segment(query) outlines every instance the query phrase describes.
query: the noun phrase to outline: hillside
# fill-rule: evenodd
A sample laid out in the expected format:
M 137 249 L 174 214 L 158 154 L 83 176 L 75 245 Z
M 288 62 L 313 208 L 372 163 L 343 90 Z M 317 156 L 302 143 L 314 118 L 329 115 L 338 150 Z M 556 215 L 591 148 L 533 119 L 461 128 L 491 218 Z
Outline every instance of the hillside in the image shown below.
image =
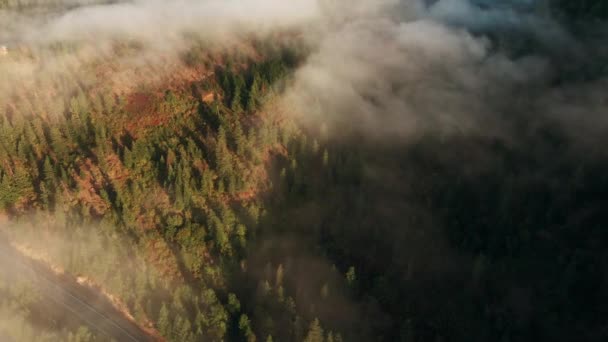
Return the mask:
M 606 203 L 608 191 L 608 158 L 603 142 L 608 131 L 606 87 L 608 78 L 605 9 L 599 2 L 583 1 L 578 5 L 552 0 L 548 13 L 522 0 L 498 5 L 485 1 L 326 2 L 297 1 L 286 6 L 272 0 L 221 2 L 0 1 L 0 38 L 7 41 L 7 54 L 0 57 L 0 221 L 0 341 L 107 341 L 118 339 L 173 341 L 284 341 L 327 342 L 350 341 L 601 341 L 607 340 L 608 246 Z

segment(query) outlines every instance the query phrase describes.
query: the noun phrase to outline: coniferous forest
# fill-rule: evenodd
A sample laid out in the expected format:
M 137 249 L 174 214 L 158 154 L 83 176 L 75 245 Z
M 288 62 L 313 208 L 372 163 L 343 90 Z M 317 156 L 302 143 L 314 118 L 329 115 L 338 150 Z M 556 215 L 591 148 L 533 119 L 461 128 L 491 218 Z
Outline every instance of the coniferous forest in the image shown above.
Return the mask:
M 608 129 L 607 8 L 604 1 L 507 2 L 506 9 L 487 1 L 397 1 L 386 11 L 383 4 L 301 1 L 322 4 L 323 20 L 301 23 L 304 9 L 284 10 L 272 0 L 226 2 L 216 1 L 151 2 L 0 0 L 0 44 L 7 50 L 0 58 L 0 341 L 120 341 L 107 326 L 75 309 L 61 294 L 98 311 L 107 301 L 110 311 L 98 313 L 123 328 L 121 321 L 130 322 L 149 341 L 289 341 L 322 342 L 357 341 L 604 341 L 608 339 L 608 158 L 604 143 Z M 128 26 L 105 14 L 104 9 L 144 14 L 127 18 Z M 71 33 L 69 22 L 79 25 L 98 25 L 91 33 Z M 157 10 L 168 20 L 155 32 Z M 236 9 L 256 4 L 245 16 Z M 98 299 L 87 302 L 81 290 Z M 34 35 L 39 27 L 45 28 L 43 38 Z M 148 13 L 155 23 L 145 27 Z

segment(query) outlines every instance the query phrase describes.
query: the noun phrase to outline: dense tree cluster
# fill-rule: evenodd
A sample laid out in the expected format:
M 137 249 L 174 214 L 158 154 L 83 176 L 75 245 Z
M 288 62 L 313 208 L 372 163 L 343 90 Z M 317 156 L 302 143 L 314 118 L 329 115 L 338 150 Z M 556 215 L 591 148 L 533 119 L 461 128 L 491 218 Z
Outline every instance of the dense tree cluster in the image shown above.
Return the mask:
M 289 68 L 279 54 L 238 68 L 231 63 L 215 70 L 216 78 L 207 78 L 181 89 L 166 90 L 161 96 L 152 89 L 128 97 L 96 92 L 81 85 L 68 101 L 44 105 L 30 99 L 18 99 L 18 106 L 6 105 L 0 111 L 0 205 L 16 224 L 9 229 L 12 240 L 34 245 L 36 249 L 45 250 L 49 259 L 72 274 L 84 275 L 121 299 L 142 325 L 152 324 L 162 336 L 172 341 L 222 340 L 227 336 L 241 336 L 247 340 L 299 337 L 318 342 L 320 327 L 319 320 L 310 328 L 316 332 L 306 333 L 308 322 L 299 317 L 295 302 L 279 281 L 261 286 L 270 312 L 257 313 L 252 301 L 240 299 L 235 294 L 243 289 L 232 285 L 233 275 L 244 271 L 248 250 L 267 213 L 260 194 L 273 186 L 265 176 L 271 158 L 300 134 L 292 126 L 282 125 L 272 112 L 257 114 L 258 110 L 273 98 Z M 288 325 L 275 326 L 267 321 L 279 312 L 285 311 Z M 50 234 L 39 239 L 42 224 Z M 48 109 L 43 112 L 35 110 L 40 106 Z

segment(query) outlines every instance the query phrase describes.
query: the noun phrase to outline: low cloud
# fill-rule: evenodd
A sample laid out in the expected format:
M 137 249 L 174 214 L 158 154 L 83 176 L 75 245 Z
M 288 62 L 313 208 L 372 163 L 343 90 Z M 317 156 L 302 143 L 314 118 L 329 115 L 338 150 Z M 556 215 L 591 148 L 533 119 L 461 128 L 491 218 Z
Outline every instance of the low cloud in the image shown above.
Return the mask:
M 409 139 L 428 134 L 472 134 L 508 138 L 509 134 L 506 122 L 513 115 L 529 115 L 531 119 L 542 117 L 565 118 L 563 103 L 570 93 L 585 92 L 597 93 L 595 81 L 577 85 L 556 85 L 568 69 L 575 73 L 601 59 L 599 55 L 589 53 L 593 44 L 583 39 L 576 39 L 537 2 L 513 1 L 499 5 L 489 2 L 477 2 L 462 0 L 441 0 L 433 2 L 403 1 L 397 3 L 377 2 L 375 9 L 329 27 L 318 43 L 318 47 L 296 73 L 293 86 L 287 93 L 286 102 L 303 121 L 315 125 L 328 122 L 336 135 L 361 134 L 377 139 Z M 576 111 L 584 111 L 587 106 L 591 108 L 589 120 L 600 119 L 596 114 L 597 100 L 589 99 L 589 103 L 578 102 Z
M 252 0 L 230 1 L 208 0 L 203 1 L 183 0 L 174 1 L 146 0 L 83 6 L 57 13 L 44 13 L 30 16 L 28 21 L 23 15 L 17 24 L 14 20 L 11 25 L 4 25 L 5 30 L 12 25 L 13 36 L 8 40 L 39 43 L 66 40 L 84 40 L 95 44 L 108 39 L 140 38 L 147 41 L 168 44 L 177 39 L 185 32 L 191 31 L 202 34 L 207 34 L 212 37 L 222 31 L 252 30 L 257 31 L 296 24 L 315 16 L 318 11 L 315 1 L 305 0 L 298 0 L 287 3 L 274 0 Z M 4 14 L 13 15 L 10 11 Z
M 99 84 L 113 88 L 113 83 L 118 83 L 117 89 L 129 89 L 133 82 L 150 83 L 156 78 L 170 76 L 183 65 L 179 57 L 195 43 L 204 44 L 208 50 L 217 51 L 227 47 L 234 48 L 251 37 L 261 38 L 278 31 L 297 27 L 318 19 L 319 8 L 315 0 L 299 0 L 287 2 L 272 0 L 249 0 L 231 1 L 209 0 L 201 1 L 187 0 L 171 1 L 142 0 L 130 2 L 77 4 L 60 1 L 49 7 L 39 6 L 33 11 L 19 11 L 11 8 L 0 11 L 0 45 L 8 46 L 8 55 L 0 58 L 0 70 L 3 76 L 0 80 L 0 101 L 5 105 L 9 96 L 38 93 L 41 84 L 51 84 L 54 88 L 61 84 L 63 89 L 53 89 L 63 94 L 71 94 L 76 86 Z

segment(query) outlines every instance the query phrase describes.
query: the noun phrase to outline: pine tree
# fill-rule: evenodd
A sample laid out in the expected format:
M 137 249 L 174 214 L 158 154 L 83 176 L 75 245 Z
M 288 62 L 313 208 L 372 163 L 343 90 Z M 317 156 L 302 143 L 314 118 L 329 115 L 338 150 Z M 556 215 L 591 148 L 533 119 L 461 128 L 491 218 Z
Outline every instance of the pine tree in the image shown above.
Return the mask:
M 0 178 L 0 207 L 4 208 L 13 202 L 14 193 L 12 191 L 9 177 L 6 175 L 2 175 Z
M 224 73 L 223 71 L 220 81 L 220 85 L 223 91 L 224 91 L 224 95 L 227 99 L 231 97 L 231 84 L 229 76 L 227 71 L 225 71 Z
M 254 342 L 256 341 L 256 337 L 252 330 L 248 316 L 246 314 L 242 314 L 240 317 L 239 322 L 239 328 L 244 336 L 246 337 L 248 342 Z
M 169 312 L 165 303 L 163 303 L 160 310 L 157 325 L 161 334 L 166 337 L 168 336 L 171 331 L 171 324 L 169 316 Z
M 241 96 L 241 92 L 239 88 L 236 88 L 233 95 L 230 105 L 230 109 L 234 112 L 240 112 L 242 109 L 241 104 L 242 100 Z
M 213 175 L 211 170 L 207 169 L 205 169 L 202 174 L 201 179 L 201 190 L 203 194 L 208 195 L 212 194 L 213 190 Z
M 53 125 L 50 129 L 50 133 L 51 145 L 54 151 L 57 156 L 57 160 L 65 160 L 68 154 L 68 150 L 66 145 L 65 140 L 61 132 L 57 126 Z
M 40 185 L 40 195 L 44 209 L 49 209 L 50 207 L 50 193 L 43 182 Z
M 48 186 L 50 191 L 54 191 L 55 182 L 56 176 L 55 171 L 51 163 L 51 159 L 47 156 L 45 159 L 43 166 L 43 170 L 44 180 L 47 185 Z
M 226 134 L 224 128 L 220 127 L 218 134 L 215 153 L 215 157 L 218 171 L 219 175 L 224 178 L 228 177 L 232 172 L 232 162 L 230 152 L 227 146 L 226 139 Z
M 355 285 L 356 277 L 355 268 L 354 266 L 350 266 L 346 274 L 346 280 L 349 286 L 351 286 L 351 287 Z
M 307 336 L 305 337 L 304 342 L 324 342 L 324 335 L 323 330 L 318 319 L 316 318 L 311 322 Z
M 240 74 L 233 77 L 233 87 L 231 103 L 230 105 L 233 112 L 238 112 L 242 111 L 243 100 L 243 96 L 246 89 L 245 82 L 242 75 Z
M 329 154 L 327 149 L 325 149 L 323 153 L 323 166 L 326 167 L 328 166 L 329 160 Z
M 75 342 L 84 342 L 93 341 L 93 336 L 89 329 L 88 328 L 84 326 L 80 326 L 76 332 L 74 336 L 72 341 Z
M 228 296 L 228 310 L 233 314 L 239 313 L 241 309 L 241 305 L 238 299 L 234 293 L 230 293 Z
M 239 224 L 236 229 L 236 235 L 240 245 L 243 248 L 247 247 L 246 246 L 247 239 L 246 238 L 247 233 L 247 229 L 245 225 L 241 224 Z
M 276 271 L 275 281 L 275 285 L 277 286 L 281 286 L 283 284 L 284 272 L 283 265 L 281 264 L 279 264 Z
M 175 326 L 175 330 L 176 340 L 181 342 L 181 341 L 185 342 L 192 341 L 191 324 L 188 318 L 183 318 L 179 320 L 179 324 Z M 181 317 L 183 316 L 179 316 L 177 317 Z
M 236 151 L 237 155 L 243 157 L 247 148 L 247 140 L 243 132 L 240 122 L 237 121 L 234 129 L 234 133 L 233 134 L 236 147 Z
M 255 72 L 254 74 L 252 83 L 249 92 L 247 102 L 247 110 L 251 112 L 255 111 L 258 107 L 259 103 L 260 89 L 260 78 L 259 73 Z

